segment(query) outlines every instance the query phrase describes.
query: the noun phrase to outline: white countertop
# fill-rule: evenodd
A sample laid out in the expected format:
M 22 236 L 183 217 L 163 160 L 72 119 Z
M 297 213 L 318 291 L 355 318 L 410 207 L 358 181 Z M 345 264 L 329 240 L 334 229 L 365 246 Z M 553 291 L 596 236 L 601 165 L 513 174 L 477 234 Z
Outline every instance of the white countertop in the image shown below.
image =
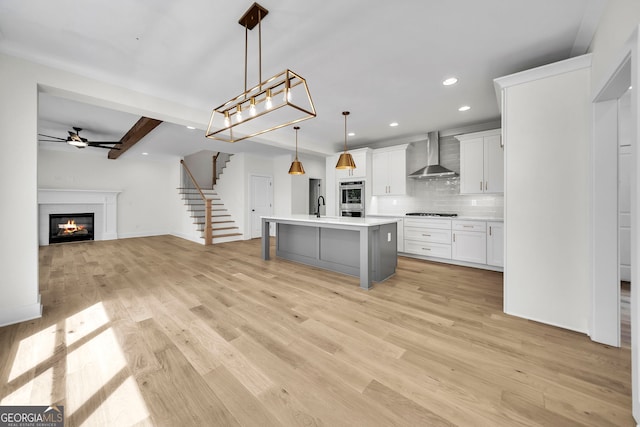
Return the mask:
M 347 225 L 357 227 L 369 227 L 392 223 L 396 223 L 396 218 L 386 217 L 388 218 L 374 217 L 355 218 L 353 217 L 340 217 L 322 216 L 318 218 L 314 215 L 292 215 L 288 216 L 263 216 L 260 218 L 270 221 L 276 222 L 280 221 L 295 222 L 310 224 Z
M 424 219 L 432 219 L 455 220 L 473 220 L 477 221 L 498 222 L 502 222 L 505 220 L 503 218 L 489 217 L 477 217 L 465 216 L 449 217 L 427 216 L 410 216 L 399 214 L 369 214 L 368 218 L 376 217 L 385 218 L 401 218 Z

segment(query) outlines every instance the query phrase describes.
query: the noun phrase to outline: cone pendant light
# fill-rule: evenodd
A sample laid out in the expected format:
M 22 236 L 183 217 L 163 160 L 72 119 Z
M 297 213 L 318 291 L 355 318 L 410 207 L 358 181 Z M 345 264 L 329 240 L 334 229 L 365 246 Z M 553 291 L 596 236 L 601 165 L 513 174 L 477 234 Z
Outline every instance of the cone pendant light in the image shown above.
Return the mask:
M 350 113 L 347 111 L 341 113 L 344 117 L 345 123 L 345 131 L 344 138 L 345 136 L 344 148 L 344 152 L 340 156 L 336 165 L 336 169 L 355 169 L 356 167 L 355 163 L 351 154 L 347 152 L 347 117 Z
M 298 131 L 300 128 L 299 126 L 295 126 L 293 129 L 295 130 L 296 134 L 296 154 L 295 159 L 292 163 L 291 165 L 288 173 L 292 175 L 300 175 L 305 174 L 305 172 L 301 162 L 298 159 L 298 154 L 297 150 L 298 142 Z

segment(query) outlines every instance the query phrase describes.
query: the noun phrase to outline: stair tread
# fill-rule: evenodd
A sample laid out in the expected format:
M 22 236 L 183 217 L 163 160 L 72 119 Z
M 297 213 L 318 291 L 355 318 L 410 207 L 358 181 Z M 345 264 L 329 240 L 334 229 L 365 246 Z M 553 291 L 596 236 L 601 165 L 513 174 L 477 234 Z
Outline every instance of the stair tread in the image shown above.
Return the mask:
M 212 228 L 213 231 L 222 230 L 238 229 L 240 227 L 234 226 L 230 227 L 226 227 Z
M 227 234 L 214 235 L 212 236 L 215 240 L 215 238 L 227 237 L 236 236 L 242 236 L 242 233 L 229 233 Z

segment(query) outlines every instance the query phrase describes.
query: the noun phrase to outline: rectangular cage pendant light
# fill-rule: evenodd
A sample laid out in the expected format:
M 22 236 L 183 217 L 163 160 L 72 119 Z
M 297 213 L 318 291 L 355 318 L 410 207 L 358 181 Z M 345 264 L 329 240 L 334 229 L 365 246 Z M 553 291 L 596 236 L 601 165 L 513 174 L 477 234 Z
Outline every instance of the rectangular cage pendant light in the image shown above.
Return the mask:
M 238 22 L 245 27 L 245 34 L 257 25 L 259 29 L 259 67 L 260 83 L 247 90 L 247 49 L 248 37 L 245 37 L 245 91 L 232 99 L 213 109 L 206 134 L 207 138 L 233 143 L 300 122 L 316 116 L 316 111 L 305 79 L 291 70 L 287 69 L 262 82 L 261 63 L 261 21 L 266 15 L 268 11 L 255 2 Z

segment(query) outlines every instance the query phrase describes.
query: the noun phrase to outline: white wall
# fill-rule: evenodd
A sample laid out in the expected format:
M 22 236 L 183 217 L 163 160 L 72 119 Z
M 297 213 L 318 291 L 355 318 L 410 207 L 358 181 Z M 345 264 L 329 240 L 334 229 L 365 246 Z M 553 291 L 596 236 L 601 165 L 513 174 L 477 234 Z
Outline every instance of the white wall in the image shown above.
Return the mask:
M 293 181 L 288 173 L 289 168 L 293 159 L 293 155 L 288 154 L 275 157 L 273 160 L 273 170 L 275 171 L 273 185 L 274 183 L 274 215 L 286 216 L 292 214 L 292 207 Z
M 186 215 L 186 208 L 179 202 L 180 198 L 176 189 L 175 171 L 180 169 L 179 158 L 158 160 L 148 157 L 135 158 L 124 156 L 116 160 L 109 160 L 105 155 L 98 155 L 78 150 L 74 152 L 40 149 L 38 155 L 38 188 L 101 190 L 122 190 L 118 196 L 117 231 L 119 238 L 135 237 L 153 235 L 169 234 L 176 230 L 175 226 L 181 216 Z
M 41 309 L 38 282 L 38 233 L 36 225 L 38 221 L 37 191 L 37 89 L 33 71 L 15 63 L 9 58 L 0 55 L 0 126 L 0 148 L 3 154 L 0 158 L 0 192 L 3 201 L 0 208 L 0 223 L 9 224 L 15 222 L 15 213 L 18 211 L 22 222 L 33 226 L 19 227 L 6 227 L 0 242 L 0 326 L 41 316 Z
M 590 234 L 590 57 L 585 56 L 506 77 L 502 80 L 506 88 L 503 93 L 503 136 L 505 143 L 505 247 L 504 309 L 506 313 L 586 333 L 588 329 L 591 291 L 589 246 Z
M 300 154 L 299 159 L 302 163 L 305 170 L 305 175 L 287 175 L 291 178 L 293 190 L 291 196 L 291 205 L 292 203 L 291 213 L 296 214 L 311 214 L 316 211 L 309 212 L 309 179 L 313 178 L 322 180 L 321 194 L 326 198 L 326 185 L 325 172 L 326 174 L 325 158 Z M 324 214 L 325 210 L 323 206 L 320 213 Z M 313 202 L 315 206 L 316 201 Z
M 194 178 L 200 187 L 204 189 L 211 189 L 212 185 L 213 167 L 213 157 L 216 153 L 215 151 L 207 150 L 202 150 L 198 152 L 184 157 L 185 164 L 186 164 Z
M 245 239 L 250 238 L 250 228 L 245 220 L 246 202 L 245 196 L 247 185 L 247 179 L 245 171 L 246 156 L 245 152 L 232 155 L 227 165 L 216 184 L 215 189 L 225 207 L 238 227 L 238 232 L 244 234 Z

